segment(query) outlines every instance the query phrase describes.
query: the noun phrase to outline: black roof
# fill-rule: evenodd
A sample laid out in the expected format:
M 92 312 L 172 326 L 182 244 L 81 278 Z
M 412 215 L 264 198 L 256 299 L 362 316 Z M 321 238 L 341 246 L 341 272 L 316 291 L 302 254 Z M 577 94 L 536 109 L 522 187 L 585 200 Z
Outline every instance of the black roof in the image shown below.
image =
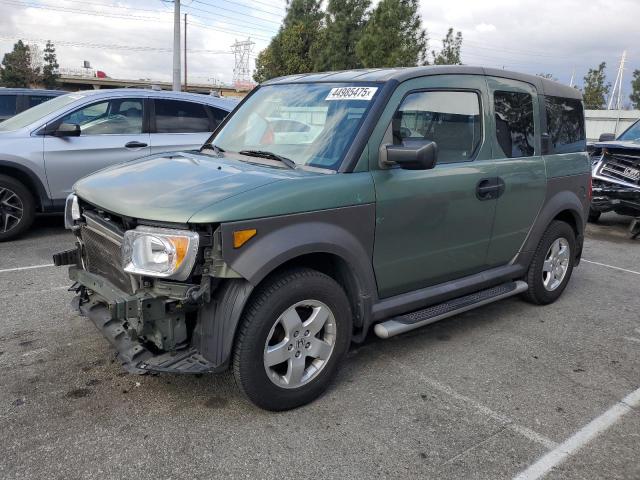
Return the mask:
M 302 74 L 280 77 L 264 82 L 264 85 L 298 83 L 327 82 L 382 82 L 395 81 L 400 82 L 419 77 L 434 75 L 460 74 L 467 75 L 485 75 L 522 81 L 533 85 L 539 93 L 552 96 L 559 96 L 578 99 L 582 98 L 581 92 L 575 88 L 535 75 L 526 74 L 499 69 L 461 65 L 453 65 L 451 66 L 434 66 L 366 69 L 313 73 Z

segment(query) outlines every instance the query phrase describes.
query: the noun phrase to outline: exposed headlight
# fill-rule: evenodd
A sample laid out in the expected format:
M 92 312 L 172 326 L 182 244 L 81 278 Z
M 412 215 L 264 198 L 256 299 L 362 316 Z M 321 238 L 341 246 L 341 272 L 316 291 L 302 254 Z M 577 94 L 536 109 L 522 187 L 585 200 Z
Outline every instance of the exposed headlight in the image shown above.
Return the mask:
M 72 193 L 67 197 L 65 205 L 65 229 L 71 229 L 74 225 L 76 221 L 81 219 L 81 214 L 77 196 Z
M 188 278 L 194 265 L 198 251 L 199 237 L 197 233 L 186 230 L 177 230 L 140 226 L 133 230 L 125 231 L 122 248 L 122 258 L 124 270 L 129 273 L 154 277 L 169 278 L 181 281 Z

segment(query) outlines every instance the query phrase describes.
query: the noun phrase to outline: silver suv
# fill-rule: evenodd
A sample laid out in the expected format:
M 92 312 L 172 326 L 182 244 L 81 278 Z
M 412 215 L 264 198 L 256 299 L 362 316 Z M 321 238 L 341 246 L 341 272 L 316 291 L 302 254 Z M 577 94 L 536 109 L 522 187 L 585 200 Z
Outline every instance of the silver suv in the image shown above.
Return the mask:
M 61 96 L 25 111 L 0 124 L 0 241 L 8 240 L 24 232 L 30 227 L 36 212 L 48 212 L 63 211 L 65 199 L 71 191 L 72 186 L 79 178 L 111 165 L 158 153 L 189 150 L 199 148 L 217 126 L 236 105 L 236 100 L 196 94 L 130 89 L 116 89 L 78 92 Z

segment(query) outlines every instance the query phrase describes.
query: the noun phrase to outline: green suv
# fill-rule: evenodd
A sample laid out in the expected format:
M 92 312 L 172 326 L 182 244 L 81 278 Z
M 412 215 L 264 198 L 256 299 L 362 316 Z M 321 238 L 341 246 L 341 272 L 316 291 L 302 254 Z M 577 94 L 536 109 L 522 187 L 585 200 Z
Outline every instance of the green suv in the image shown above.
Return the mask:
M 66 222 L 78 241 L 75 249 L 54 255 L 56 265 L 70 265 L 75 307 L 104 333 L 129 372 L 207 373 L 233 369 L 238 386 L 251 401 L 268 410 L 286 410 L 312 401 L 326 389 L 352 342 L 362 342 L 371 329 L 383 339 L 518 293 L 535 304 L 549 304 L 562 294 L 580 257 L 591 192 L 580 91 L 540 77 L 478 67 L 450 66 L 348 71 L 299 75 L 270 80 L 252 91 L 198 151 L 157 155 L 101 171 L 79 181 L 67 201 Z

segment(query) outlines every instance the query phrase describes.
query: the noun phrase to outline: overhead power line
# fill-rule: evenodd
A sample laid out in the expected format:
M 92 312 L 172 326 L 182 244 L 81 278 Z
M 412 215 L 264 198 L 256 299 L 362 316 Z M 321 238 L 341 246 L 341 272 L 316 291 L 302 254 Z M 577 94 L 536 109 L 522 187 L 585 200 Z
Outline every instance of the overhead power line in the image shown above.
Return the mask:
M 238 5 L 242 7 L 247 8 L 251 10 L 268 14 L 281 19 L 284 15 L 271 12 L 251 6 L 230 0 L 220 0 L 233 5 Z M 225 10 L 235 11 L 236 13 L 240 13 L 244 14 L 247 12 L 240 12 L 237 10 L 232 10 L 227 8 L 221 7 L 218 5 L 209 3 L 202 0 L 191 0 L 196 3 Z
M 0 0 L 0 3 L 25 8 L 30 8 L 80 14 L 98 17 L 122 19 L 126 20 L 149 21 L 166 23 L 170 23 L 170 20 L 163 20 L 157 17 L 141 16 L 111 12 L 103 12 L 89 11 L 58 6 L 52 6 L 22 2 L 17 0 Z M 240 33 L 235 30 L 231 30 L 213 26 L 195 23 L 191 23 L 192 25 L 223 33 L 236 34 Z M 267 41 L 271 38 L 269 37 L 251 34 L 252 38 L 253 37 Z M 168 12 L 158 12 L 156 13 L 163 14 Z M 244 32 L 244 34 L 249 35 L 249 32 Z M 250 28 L 253 32 L 256 29 Z M 248 28 L 250 27 L 240 27 L 243 28 Z
M 50 40 L 56 45 L 73 47 L 94 48 L 131 51 L 138 52 L 149 52 L 168 53 L 173 52 L 171 48 L 132 45 L 114 44 L 109 44 L 89 42 L 83 42 L 69 41 L 52 38 L 42 39 L 44 38 L 32 38 L 18 34 L 11 36 L 0 36 L 0 40 L 12 41 L 16 38 L 20 38 L 30 43 L 45 43 Z M 234 53 L 230 50 L 187 49 L 188 52 L 194 54 L 229 55 Z

